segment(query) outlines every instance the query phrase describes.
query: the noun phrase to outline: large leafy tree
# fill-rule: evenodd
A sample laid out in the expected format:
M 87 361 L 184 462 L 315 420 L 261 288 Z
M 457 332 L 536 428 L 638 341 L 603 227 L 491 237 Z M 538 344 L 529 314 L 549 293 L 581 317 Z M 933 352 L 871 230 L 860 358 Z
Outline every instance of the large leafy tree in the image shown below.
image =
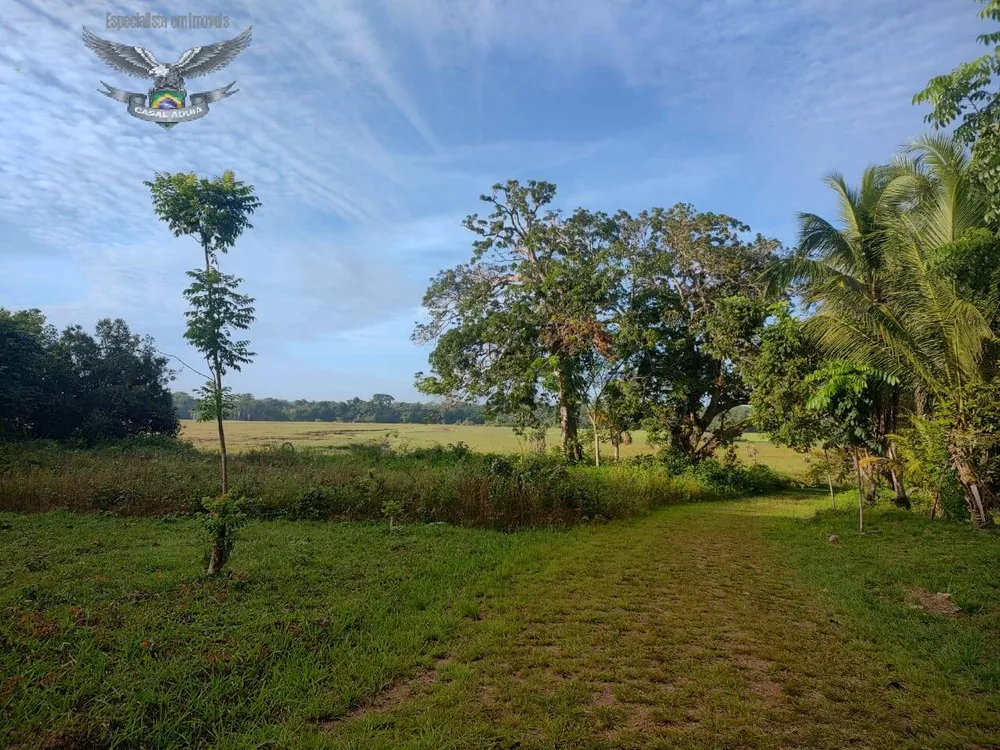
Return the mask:
M 62 335 L 58 345 L 60 355 L 68 360 L 75 375 L 74 396 L 66 411 L 78 424 L 76 435 L 89 443 L 117 439 L 136 434 L 176 434 L 179 428 L 167 385 L 174 375 L 167 367 L 168 359 L 157 352 L 152 338 L 134 335 L 123 320 L 103 319 L 97 323 L 94 337 L 78 326 L 68 328 Z
M 647 412 L 651 440 L 693 461 L 703 460 L 737 438 L 746 427 L 746 420 L 732 417 L 737 407 L 747 404 L 750 393 L 742 371 L 756 351 L 770 301 L 760 277 L 780 246 L 778 242 L 759 235 L 747 240 L 748 226 L 728 216 L 698 212 L 686 203 L 667 209 L 655 209 L 632 218 L 619 215 L 618 222 L 627 229 L 618 234 L 628 246 L 622 278 L 626 288 L 618 297 L 625 300 L 619 335 L 636 348 L 635 380 L 640 385 Z
M 596 348 L 608 347 L 610 334 L 602 313 L 611 307 L 609 299 L 615 288 L 615 267 L 609 263 L 611 224 L 607 217 L 580 209 L 567 218 L 550 207 L 557 188 L 548 182 L 511 180 L 494 186 L 490 195 L 480 196 L 492 208 L 489 216 L 470 215 L 463 224 L 476 235 L 471 261 L 440 273 L 432 282 L 423 300 L 430 320 L 417 326 L 413 339 L 421 344 L 436 343 L 429 357 L 432 375 L 417 374 L 417 389 L 431 394 L 483 400 L 489 413 L 519 415 L 522 427 L 537 427 L 538 407 L 552 402 L 558 410 L 563 450 L 571 460 L 583 457 L 578 437 L 579 416 L 585 397 L 583 359 Z
M 39 310 L 13 312 L 0 308 L 0 432 L 7 435 L 26 434 L 45 435 L 51 428 L 50 421 L 42 412 L 60 408 L 62 397 L 55 404 L 55 398 L 61 386 L 52 382 L 55 368 L 51 352 L 57 334 L 52 327 L 46 326 L 44 317 Z
M 837 426 L 826 412 L 806 406 L 817 390 L 809 381 L 810 377 L 823 366 L 824 360 L 821 353 L 805 334 L 802 321 L 793 316 L 789 304 L 782 302 L 772 306 L 770 318 L 762 333 L 759 351 L 745 371 L 745 379 L 751 389 L 752 420 L 758 429 L 768 434 L 769 442 L 790 447 L 801 452 L 807 452 L 824 443 L 836 444 Z

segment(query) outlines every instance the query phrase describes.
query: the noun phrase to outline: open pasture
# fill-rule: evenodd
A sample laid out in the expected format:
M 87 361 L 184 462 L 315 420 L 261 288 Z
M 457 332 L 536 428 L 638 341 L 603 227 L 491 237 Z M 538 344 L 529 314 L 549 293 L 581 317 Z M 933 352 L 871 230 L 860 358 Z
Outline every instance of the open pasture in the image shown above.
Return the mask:
M 227 421 L 225 425 L 227 444 L 230 450 L 239 451 L 271 444 L 291 443 L 296 446 L 332 449 L 341 448 L 350 444 L 376 440 L 388 440 L 392 446 L 421 447 L 464 443 L 477 452 L 514 453 L 529 451 L 529 444 L 508 427 L 481 425 L 463 425 L 252 421 Z M 763 435 L 747 434 L 737 447 L 739 456 L 746 464 L 761 463 L 790 476 L 801 476 L 808 468 L 805 457 L 789 449 L 769 443 Z M 218 438 L 215 423 L 182 420 L 181 437 L 207 452 L 217 450 Z M 621 446 L 621 457 L 627 458 L 642 454 L 655 453 L 656 449 L 648 445 L 644 431 L 635 431 L 632 444 Z M 554 428 L 547 432 L 547 445 L 559 445 L 559 430 Z M 614 456 L 611 444 L 602 444 L 602 457 Z

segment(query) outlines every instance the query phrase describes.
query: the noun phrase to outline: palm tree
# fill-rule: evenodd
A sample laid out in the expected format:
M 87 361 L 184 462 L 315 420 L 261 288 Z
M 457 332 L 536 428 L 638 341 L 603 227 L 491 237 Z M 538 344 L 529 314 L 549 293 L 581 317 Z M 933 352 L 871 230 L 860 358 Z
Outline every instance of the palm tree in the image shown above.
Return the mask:
M 895 165 L 891 167 L 875 166 L 865 169 L 858 189 L 851 188 L 841 174 L 835 172 L 824 181 L 836 193 L 839 218 L 839 226 L 815 214 L 803 213 L 799 215 L 799 245 L 794 256 L 772 270 L 772 281 L 782 285 L 796 284 L 806 305 L 820 306 L 828 315 L 884 303 L 892 283 L 891 242 L 894 218 L 902 201 L 917 188 L 913 180 L 905 183 L 899 178 L 903 167 Z M 910 507 L 892 442 L 886 437 L 895 431 L 901 392 L 899 384 L 879 390 L 878 404 L 874 414 L 882 452 L 889 456 L 890 473 L 896 505 Z
M 978 187 L 971 171 L 971 157 L 963 145 L 953 138 L 938 133 L 916 138 L 904 151 L 905 157 L 896 159 L 890 169 L 896 179 L 894 196 L 912 217 L 925 243 L 932 249 L 942 247 L 956 241 L 971 230 L 983 227 L 988 204 Z
M 939 404 L 949 404 L 956 435 L 969 430 L 963 395 L 968 387 L 986 382 L 992 373 L 991 347 L 997 339 L 991 324 L 997 319 L 1000 284 L 1000 271 L 994 272 L 989 294 L 973 302 L 962 295 L 953 277 L 935 271 L 935 261 L 941 250 L 984 223 L 985 205 L 969 173 L 969 158 L 960 144 L 940 135 L 920 139 L 907 149 L 908 159 L 900 159 L 884 171 L 889 180 L 883 192 L 888 210 L 880 216 L 879 250 L 881 261 L 878 294 L 866 294 L 831 281 L 830 275 L 807 283 L 812 298 L 820 303 L 818 313 L 806 325 L 822 348 L 831 356 L 877 368 L 917 386 Z M 996 499 L 984 481 L 965 440 L 951 439 L 949 454 L 974 520 L 981 526 L 991 523 L 990 510 Z
M 984 310 L 959 296 L 953 280 L 934 274 L 929 265 L 928 248 L 910 218 L 901 216 L 900 224 L 908 228 L 898 236 L 893 284 L 885 301 L 859 305 L 851 310 L 825 305 L 807 324 L 820 346 L 831 356 L 868 365 L 901 378 L 919 382 L 938 403 L 948 403 L 956 410 L 955 421 L 961 427 L 965 426 L 962 396 L 964 389 L 984 381 L 990 362 L 986 355 L 990 345 L 996 338 L 990 324 L 996 313 L 995 307 Z M 990 523 L 989 508 L 993 500 L 991 492 L 980 480 L 971 456 L 957 445 L 952 445 L 952 461 L 965 491 L 973 514 L 980 526 Z

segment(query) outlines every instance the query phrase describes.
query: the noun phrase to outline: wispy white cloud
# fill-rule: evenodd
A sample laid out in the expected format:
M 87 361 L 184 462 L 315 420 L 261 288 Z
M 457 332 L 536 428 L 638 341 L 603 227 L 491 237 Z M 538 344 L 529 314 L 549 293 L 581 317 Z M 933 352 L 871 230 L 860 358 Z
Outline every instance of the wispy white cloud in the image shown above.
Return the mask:
M 198 253 L 187 240 L 173 238 L 152 214 L 144 182 L 157 170 L 218 174 L 228 168 L 255 185 L 264 205 L 251 231 L 226 261 L 257 299 L 259 321 L 252 333 L 260 357 L 245 381 L 290 396 L 365 368 L 385 369 L 381 356 L 399 359 L 400 395 L 411 392 L 406 333 L 427 279 L 439 269 L 467 259 L 470 241 L 460 217 L 482 208 L 475 197 L 506 177 L 551 179 L 560 185 L 560 203 L 611 210 L 687 200 L 780 230 L 801 208 L 824 208 L 819 175 L 837 166 L 850 174 L 920 130 L 920 113 L 908 100 L 926 80 L 977 53 L 975 4 L 919 0 L 759 0 L 683 0 L 674 4 L 650 0 L 316 0 L 218 0 L 212 7 L 151 7 L 104 0 L 6 0 L 0 26 L 0 293 L 20 304 L 42 306 L 59 322 L 90 322 L 102 315 L 119 315 L 161 339 L 164 348 L 182 353 L 184 273 Z M 101 80 L 123 88 L 145 88 L 145 82 L 123 78 L 98 60 L 79 40 L 82 25 L 107 38 L 147 46 L 161 59 L 175 59 L 186 49 L 255 26 L 251 47 L 226 70 L 188 85 L 210 89 L 237 80 L 238 95 L 214 106 L 209 117 L 167 131 L 127 116 L 123 105 L 96 93 Z M 230 15 L 230 30 L 105 30 L 104 15 L 144 12 Z M 317 363 L 341 361 L 351 345 L 360 353 L 351 368 Z

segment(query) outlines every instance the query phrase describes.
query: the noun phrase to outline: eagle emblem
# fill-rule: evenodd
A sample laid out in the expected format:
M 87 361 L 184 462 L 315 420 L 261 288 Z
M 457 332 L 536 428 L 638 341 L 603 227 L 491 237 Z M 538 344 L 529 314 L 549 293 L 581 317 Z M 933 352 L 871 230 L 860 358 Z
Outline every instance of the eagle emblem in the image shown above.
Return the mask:
M 158 61 L 150 51 L 145 48 L 112 42 L 99 37 L 83 27 L 83 43 L 109 66 L 132 77 L 153 79 L 148 94 L 150 103 L 146 107 L 146 95 L 117 89 L 101 81 L 106 90 L 101 93 L 129 105 L 129 111 L 133 116 L 156 122 L 166 128 L 188 119 L 195 119 L 207 113 L 209 104 L 237 92 L 230 90 L 236 81 L 223 88 L 190 96 L 190 106 L 185 106 L 186 97 L 185 79 L 207 75 L 225 67 L 250 44 L 252 27 L 230 40 L 189 49 L 173 64 L 164 64 Z

